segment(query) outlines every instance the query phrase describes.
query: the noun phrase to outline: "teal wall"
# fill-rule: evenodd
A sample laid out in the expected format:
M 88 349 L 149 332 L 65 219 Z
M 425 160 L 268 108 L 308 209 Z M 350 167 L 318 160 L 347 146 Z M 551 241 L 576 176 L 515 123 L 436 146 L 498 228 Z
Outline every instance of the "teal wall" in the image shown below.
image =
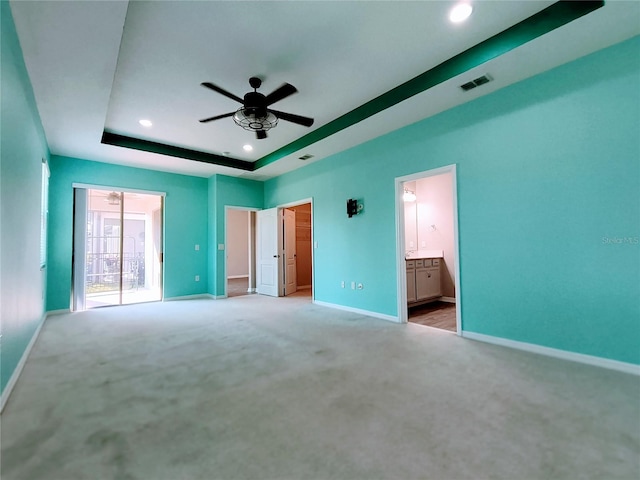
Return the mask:
M 219 250 L 217 245 L 226 243 L 225 218 L 225 210 L 227 206 L 262 209 L 264 192 L 263 182 L 222 175 L 215 175 L 209 178 L 209 260 L 208 264 L 210 269 L 208 290 L 210 294 L 217 296 L 225 295 L 226 281 L 225 260 L 226 250 Z
M 40 269 L 40 243 L 41 173 L 42 159 L 48 160 L 48 148 L 36 106 L 32 88 L 24 62 L 8 2 L 2 1 L 0 5 L 1 65 L 0 140 L 0 323 L 1 327 L 0 362 L 0 392 L 4 390 L 26 348 L 43 318 L 44 310 L 44 274 Z
M 46 310 L 68 309 L 71 299 L 72 183 L 166 192 L 164 298 L 208 293 L 224 295 L 224 252 L 216 247 L 225 241 L 224 220 L 225 206 L 265 208 L 313 197 L 313 226 L 318 248 L 314 250 L 314 287 L 317 300 L 396 316 L 396 291 L 394 178 L 450 164 L 458 165 L 459 217 L 463 330 L 633 363 L 640 364 L 640 127 L 640 38 L 635 38 L 264 183 L 219 175 L 206 179 L 55 156 L 51 160 L 48 262 L 44 274 L 40 270 L 40 165 L 50 156 L 7 1 L 1 1 L 2 89 L 0 136 L 0 306 L 2 334 L 0 388 L 4 388 L 42 319 L 46 292 Z M 348 220 L 345 211 L 346 198 L 363 200 L 364 213 Z M 364 290 L 340 289 L 340 280 L 362 282 Z
M 143 190 L 166 193 L 164 219 L 164 298 L 207 293 L 207 262 L 208 254 L 207 207 L 208 184 L 206 178 L 187 176 L 57 156 L 52 156 L 51 161 L 49 229 L 49 259 L 47 311 L 70 308 L 72 239 L 73 227 L 73 183 Z M 200 275 L 200 282 L 195 282 L 195 275 Z M 200 244 L 200 251 L 195 250 L 195 244 Z
M 394 178 L 451 164 L 458 165 L 458 198 L 463 330 L 633 363 L 640 364 L 640 105 L 640 36 L 560 67 L 280 177 L 265 182 L 265 208 L 308 197 L 314 198 L 314 236 L 318 244 L 314 259 L 316 300 L 397 316 L 396 294 Z M 344 209 L 347 197 L 364 201 L 364 213 L 349 219 Z M 363 291 L 340 288 L 340 280 L 363 282 Z M 605 239 L 628 239 L 616 244 Z

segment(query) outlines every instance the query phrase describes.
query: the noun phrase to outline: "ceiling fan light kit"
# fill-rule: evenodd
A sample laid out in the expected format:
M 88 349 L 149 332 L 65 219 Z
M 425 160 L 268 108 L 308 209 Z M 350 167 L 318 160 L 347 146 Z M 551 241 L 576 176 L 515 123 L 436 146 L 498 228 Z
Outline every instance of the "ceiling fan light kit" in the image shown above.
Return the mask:
M 238 102 L 244 105 L 234 112 L 227 113 L 200 120 L 201 124 L 231 116 L 236 124 L 246 130 L 255 132 L 258 140 L 267 138 L 267 131 L 275 127 L 280 119 L 308 127 L 315 121 L 311 118 L 269 109 L 269 106 L 297 92 L 297 90 L 293 85 L 286 83 L 268 95 L 257 92 L 263 81 L 257 77 L 250 77 L 249 82 L 254 91 L 246 93 L 243 99 L 209 82 L 203 82 L 201 85 Z
M 233 119 L 236 124 L 246 130 L 254 131 L 258 134 L 258 138 L 260 138 L 260 132 L 265 132 L 276 126 L 278 122 L 278 118 L 273 113 L 268 111 L 264 114 L 253 109 L 241 107 L 233 114 Z

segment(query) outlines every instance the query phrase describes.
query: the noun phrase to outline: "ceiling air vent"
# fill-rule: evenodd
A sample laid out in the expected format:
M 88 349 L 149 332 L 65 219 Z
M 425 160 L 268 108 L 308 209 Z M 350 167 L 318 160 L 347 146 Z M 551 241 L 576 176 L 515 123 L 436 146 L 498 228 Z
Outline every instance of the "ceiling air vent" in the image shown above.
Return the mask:
M 493 80 L 492 77 L 487 74 L 486 74 L 462 85 L 461 84 L 460 88 L 465 91 L 468 91 L 479 86 L 487 83 Z
M 299 158 L 299 159 L 304 161 L 309 159 L 313 157 L 314 156 L 310 154 L 306 154 L 300 157 Z

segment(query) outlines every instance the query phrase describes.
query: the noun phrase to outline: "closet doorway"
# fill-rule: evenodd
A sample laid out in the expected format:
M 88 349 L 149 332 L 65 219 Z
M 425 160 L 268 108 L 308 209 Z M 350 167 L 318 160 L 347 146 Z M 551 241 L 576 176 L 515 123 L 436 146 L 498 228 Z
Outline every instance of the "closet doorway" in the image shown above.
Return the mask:
M 267 295 L 279 297 L 307 297 L 313 300 L 313 204 L 312 199 L 307 199 L 256 212 L 256 279 L 257 293 Z
M 163 260 L 163 239 L 162 230 L 163 208 L 163 195 L 154 193 L 125 191 L 118 189 L 109 189 L 74 187 L 73 295 L 73 310 L 78 311 L 98 307 L 157 301 L 162 300 Z

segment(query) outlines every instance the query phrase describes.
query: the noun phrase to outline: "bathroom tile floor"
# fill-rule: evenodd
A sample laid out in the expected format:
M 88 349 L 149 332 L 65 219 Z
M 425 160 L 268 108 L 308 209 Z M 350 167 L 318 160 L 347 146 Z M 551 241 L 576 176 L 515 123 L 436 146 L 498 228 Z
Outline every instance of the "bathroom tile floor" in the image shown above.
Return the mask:
M 452 332 L 456 332 L 456 304 L 437 301 L 409 308 L 409 322 L 447 330 Z

